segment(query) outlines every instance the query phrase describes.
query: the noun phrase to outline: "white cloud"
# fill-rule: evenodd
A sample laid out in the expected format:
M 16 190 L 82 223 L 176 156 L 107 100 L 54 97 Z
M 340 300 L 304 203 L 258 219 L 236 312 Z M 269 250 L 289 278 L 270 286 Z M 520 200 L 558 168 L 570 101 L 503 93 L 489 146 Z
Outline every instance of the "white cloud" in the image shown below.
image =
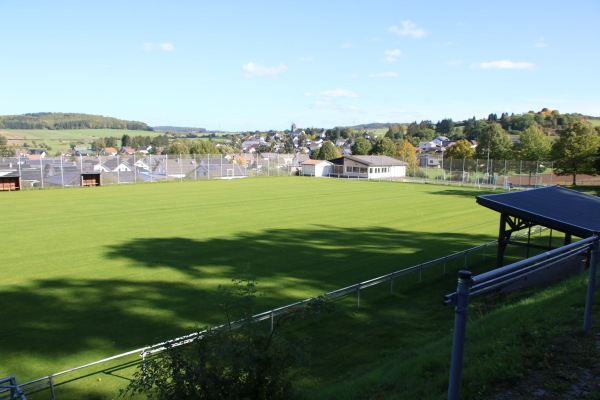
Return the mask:
M 415 38 L 421 38 L 427 35 L 427 33 L 423 28 L 418 28 L 416 24 L 409 20 L 402 20 L 401 23 L 401 28 L 396 25 L 391 26 L 389 29 L 390 32 L 395 33 L 401 36 L 411 36 Z
M 483 69 L 533 69 L 535 64 L 528 62 L 515 62 L 507 60 L 499 60 L 501 61 L 484 62 L 477 64 L 473 65 L 473 67 Z
M 394 78 L 398 76 L 399 75 L 395 72 L 391 71 L 386 71 L 388 72 L 376 73 L 368 74 L 369 78 Z
M 398 59 L 402 54 L 400 50 L 398 49 L 386 49 L 384 52 L 385 57 L 383 61 L 392 63 L 397 61 Z
M 157 50 L 157 49 L 162 51 L 171 52 L 175 50 L 174 44 L 166 42 L 164 43 L 156 44 L 152 42 L 146 42 L 142 44 L 144 51 L 152 51 Z
M 398 49 L 393 49 L 391 50 L 387 49 L 384 51 L 384 55 L 394 57 L 400 57 L 402 54 L 400 50 Z
M 545 48 L 549 47 L 549 46 L 545 40 L 544 38 L 540 38 L 537 42 L 534 43 L 534 46 L 537 48 Z
M 464 64 L 464 61 L 460 60 L 451 60 L 447 62 L 448 65 L 453 66 L 458 66 Z
M 357 93 L 347 90 L 337 88 L 339 89 L 329 90 L 321 93 L 322 96 L 330 98 L 333 97 L 343 97 L 354 98 L 359 97 Z
M 314 61 L 313 57 L 311 56 L 300 56 L 299 58 L 298 56 L 298 61 L 305 62 L 310 62 Z
M 161 43 L 159 47 L 160 47 L 161 50 L 165 51 L 170 52 L 175 50 L 174 45 L 171 43 Z
M 267 76 L 276 76 L 281 74 L 287 71 L 287 66 L 280 64 L 279 66 L 273 67 L 266 66 L 254 63 L 255 62 L 250 62 L 243 65 L 242 69 L 247 72 L 246 76 L 250 78 L 256 77 Z
M 353 44 L 349 43 L 342 43 L 340 47 L 344 49 L 348 49 L 354 47 Z

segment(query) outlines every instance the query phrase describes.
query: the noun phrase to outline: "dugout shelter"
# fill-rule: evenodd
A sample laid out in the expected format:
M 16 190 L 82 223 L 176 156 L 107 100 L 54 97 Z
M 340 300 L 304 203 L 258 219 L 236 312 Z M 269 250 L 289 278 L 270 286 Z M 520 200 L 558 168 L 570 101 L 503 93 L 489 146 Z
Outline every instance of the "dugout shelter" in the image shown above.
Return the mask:
M 547 247 L 530 243 L 531 227 L 537 225 L 561 232 L 565 234 L 564 245 L 571 243 L 572 237 L 587 238 L 593 236 L 600 236 L 600 198 L 558 186 L 551 186 L 527 190 L 477 196 L 477 203 L 500 213 L 500 221 L 498 241 L 497 268 L 504 265 L 504 254 L 508 244 L 518 245 L 533 248 L 552 249 L 551 238 Z M 510 239 L 513 232 L 529 228 L 529 234 L 527 243 L 522 243 Z

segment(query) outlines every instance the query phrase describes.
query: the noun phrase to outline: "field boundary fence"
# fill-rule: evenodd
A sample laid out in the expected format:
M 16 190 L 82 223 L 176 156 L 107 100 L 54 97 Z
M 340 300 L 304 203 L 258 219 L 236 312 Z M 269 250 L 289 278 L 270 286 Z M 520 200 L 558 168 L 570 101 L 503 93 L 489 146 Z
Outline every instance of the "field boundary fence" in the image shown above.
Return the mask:
M 448 390 L 448 400 L 458 400 L 464 352 L 468 309 L 470 298 L 480 295 L 497 292 L 524 279 L 530 279 L 541 272 L 557 267 L 565 268 L 565 264 L 586 254 L 589 273 L 583 325 L 583 333 L 588 334 L 591 326 L 591 317 L 600 239 L 596 235 L 587 238 L 532 257 L 474 276 L 467 270 L 459 271 L 457 291 L 444 296 L 444 304 L 455 306 L 455 319 L 453 333 L 452 357 Z
M 75 156 L 32 159 L 25 157 L 0 158 L 0 176 L 20 176 L 22 189 L 126 184 L 153 182 L 249 178 L 298 175 L 302 174 L 302 163 L 310 158 L 305 154 L 252 153 L 231 155 L 144 155 L 140 154 L 124 155 Z M 417 164 L 407 166 L 405 176 L 388 176 L 379 173 L 374 177 L 361 176 L 352 178 L 345 175 L 334 175 L 339 178 L 407 182 L 506 189 L 527 188 L 559 184 L 568 185 L 572 184 L 572 177 L 554 175 L 553 162 L 480 159 L 445 159 L 428 155 Z M 600 185 L 600 177 L 578 175 L 578 185 Z M 84 175 L 96 174 L 101 178 L 96 181 L 84 179 Z
M 441 267 L 441 273 L 445 274 L 450 270 L 466 269 L 470 265 L 476 265 L 484 262 L 486 258 L 497 249 L 497 239 L 471 248 L 395 271 L 381 276 L 332 291 L 320 296 L 307 299 L 254 315 L 252 319 L 256 322 L 269 320 L 273 330 L 276 317 L 305 307 L 315 301 L 321 301 L 321 299 L 332 300 L 351 295 L 356 295 L 357 306 L 361 305 L 361 290 L 388 282 L 390 283 L 390 292 L 394 292 L 396 280 L 414 274 L 418 275 L 418 284 L 423 282 L 425 272 L 435 267 Z M 55 400 L 55 386 L 59 384 L 56 380 L 57 377 L 66 376 L 71 373 L 95 366 L 137 355 L 139 357 L 138 361 L 142 361 L 148 356 L 162 351 L 168 348 L 184 345 L 202 337 L 204 331 L 200 331 L 148 346 L 143 347 L 54 373 L 16 385 L 23 393 L 50 390 L 50 399 Z M 0 386 L 0 399 L 12 399 L 9 388 Z M 547 229 L 538 225 L 533 231 L 540 234 Z M 519 232 L 512 235 L 517 238 L 531 234 L 528 232 Z M 221 325 L 211 329 L 219 329 L 225 325 Z

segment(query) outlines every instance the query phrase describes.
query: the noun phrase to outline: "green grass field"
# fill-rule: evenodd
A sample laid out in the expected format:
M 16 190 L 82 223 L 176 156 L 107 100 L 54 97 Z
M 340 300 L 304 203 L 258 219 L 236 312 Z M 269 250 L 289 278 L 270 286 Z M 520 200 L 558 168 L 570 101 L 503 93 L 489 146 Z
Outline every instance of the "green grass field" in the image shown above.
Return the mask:
M 26 143 L 32 148 L 37 148 L 36 146 L 44 142 L 52 148 L 49 152 L 52 156 L 58 151 L 64 153 L 70 149 L 70 143 L 74 143 L 79 146 L 90 145 L 92 141 L 100 138 L 111 137 L 115 137 L 119 139 L 126 134 L 132 136 L 151 136 L 151 138 L 165 133 L 161 131 L 140 131 L 109 129 L 83 129 L 61 130 L 35 129 L 19 130 L 21 129 L 0 129 L 0 135 L 5 136 L 8 140 L 8 144 L 12 146 L 19 147 Z
M 168 183 L 1 193 L 4 222 L 1 226 L 4 271 L 0 293 L 4 306 L 0 314 L 2 336 L 0 377 L 14 373 L 21 382 L 184 334 L 196 328 L 223 322 L 213 305 L 217 286 L 245 276 L 257 280 L 265 296 L 260 299 L 260 308 L 265 310 L 310 297 L 488 241 L 496 236 L 498 215 L 475 204 L 476 189 L 439 186 L 285 177 L 248 180 Z

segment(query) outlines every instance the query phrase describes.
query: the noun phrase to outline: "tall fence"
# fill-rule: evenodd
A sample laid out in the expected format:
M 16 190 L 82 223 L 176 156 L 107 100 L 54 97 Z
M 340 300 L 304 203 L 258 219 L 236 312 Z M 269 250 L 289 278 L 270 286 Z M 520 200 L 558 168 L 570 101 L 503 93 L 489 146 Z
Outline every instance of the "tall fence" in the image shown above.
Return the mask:
M 332 291 L 318 297 L 304 300 L 257 314 L 252 317 L 255 322 L 268 321 L 273 329 L 275 318 L 282 315 L 302 308 L 321 298 L 332 300 L 350 296 L 356 296 L 356 305 L 361 306 L 361 296 L 366 289 L 378 285 L 388 284 L 390 292 L 397 290 L 401 286 L 408 286 L 421 283 L 433 277 L 442 275 L 448 272 L 471 268 L 482 265 L 488 259 L 495 258 L 497 250 L 497 241 L 491 241 L 484 244 L 415 265 L 381 276 Z M 121 363 L 131 363 L 132 358 L 139 362 L 149 355 L 160 352 L 167 348 L 183 345 L 201 337 L 204 331 L 193 333 L 152 345 L 139 348 L 62 371 L 56 372 L 49 375 L 22 383 L 17 386 L 24 393 L 45 390 L 49 390 L 49 397 L 55 400 L 55 386 L 66 383 L 75 371 L 89 370 L 92 366 L 107 365 L 120 360 Z M 10 398 L 10 388 L 0 386 L 0 399 Z M 546 229 L 542 227 L 536 227 L 533 233 L 541 236 Z M 513 235 L 517 238 L 526 236 L 529 232 L 524 232 Z
M 0 175 L 20 175 L 22 189 L 31 188 L 65 187 L 87 185 L 81 174 L 97 174 L 101 179 L 92 184 L 101 185 L 186 180 L 228 179 L 296 175 L 302 171 L 301 164 L 310 158 L 305 154 L 254 153 L 229 155 L 132 155 L 76 156 L 32 159 L 25 157 L 0 158 Z M 419 165 L 407 166 L 405 176 L 386 176 L 380 174 L 379 180 L 404 181 L 453 185 L 499 188 L 523 188 L 559 184 L 572 184 L 572 176 L 556 176 L 552 162 L 535 162 L 508 160 L 476 159 L 445 159 L 429 156 L 420 159 Z M 578 184 L 600 185 L 600 177 L 580 175 L 577 180 Z

